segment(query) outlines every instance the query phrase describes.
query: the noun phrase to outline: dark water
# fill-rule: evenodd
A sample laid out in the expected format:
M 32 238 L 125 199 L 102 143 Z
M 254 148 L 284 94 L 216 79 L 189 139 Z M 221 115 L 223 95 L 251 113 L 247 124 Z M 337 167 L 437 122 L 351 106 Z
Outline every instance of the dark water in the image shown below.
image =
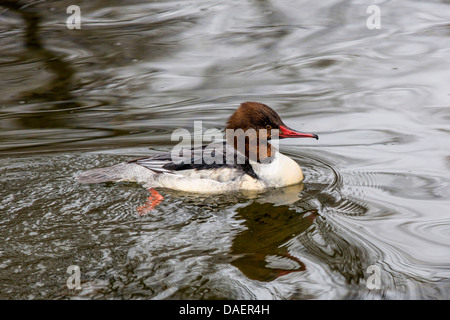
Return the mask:
M 450 299 L 450 3 L 444 1 L 219 1 L 76 1 L 81 8 L 81 30 L 66 28 L 67 8 L 73 1 L 2 1 L 0 12 L 0 299 L 35 299 L 219 299 Z M 133 183 L 78 185 L 73 177 L 85 169 L 115 164 L 125 159 L 172 149 L 171 134 L 177 128 L 192 128 L 194 120 L 202 120 L 204 128 L 222 128 L 225 120 L 242 101 L 258 101 L 274 107 L 291 127 L 320 134 L 320 140 L 282 141 L 281 151 L 295 159 L 305 170 L 304 184 L 252 197 L 242 194 L 202 197 L 159 189 L 165 199 L 152 211 L 140 216 L 136 208 L 146 203 L 149 191 Z M 373 3 L 381 8 L 381 29 L 368 30 L 366 9 Z M 80 266 L 82 290 L 69 290 L 66 284 L 69 265 Z M 380 269 L 380 289 L 368 288 L 371 264 Z

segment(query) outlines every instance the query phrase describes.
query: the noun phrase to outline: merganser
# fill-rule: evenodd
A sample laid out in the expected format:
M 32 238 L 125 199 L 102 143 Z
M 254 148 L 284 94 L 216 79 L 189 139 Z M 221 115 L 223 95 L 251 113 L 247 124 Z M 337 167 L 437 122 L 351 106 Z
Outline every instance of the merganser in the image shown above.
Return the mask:
M 146 188 L 166 188 L 181 191 L 196 193 L 222 193 L 232 191 L 252 190 L 259 191 L 272 188 L 278 188 L 298 184 L 304 179 L 303 173 L 299 165 L 292 159 L 280 153 L 269 141 L 278 134 L 278 139 L 289 138 L 318 138 L 317 134 L 299 132 L 286 126 L 276 112 L 265 104 L 254 102 L 243 102 L 227 121 L 226 126 L 227 132 L 226 141 L 214 144 L 213 155 L 216 159 L 227 160 L 214 163 L 206 161 L 204 157 L 209 150 L 204 145 L 200 150 L 190 149 L 189 161 L 179 162 L 173 161 L 173 156 L 170 152 L 154 156 L 135 159 L 124 162 L 111 167 L 88 170 L 77 177 L 78 181 L 82 183 L 91 183 L 127 181 L 142 183 Z M 246 134 L 250 132 L 265 133 L 257 135 L 255 144 L 250 143 L 252 134 Z M 244 134 L 245 148 L 239 148 L 238 140 Z M 238 133 L 234 136 L 227 135 L 230 129 Z M 265 142 L 266 150 L 261 150 L 261 142 Z

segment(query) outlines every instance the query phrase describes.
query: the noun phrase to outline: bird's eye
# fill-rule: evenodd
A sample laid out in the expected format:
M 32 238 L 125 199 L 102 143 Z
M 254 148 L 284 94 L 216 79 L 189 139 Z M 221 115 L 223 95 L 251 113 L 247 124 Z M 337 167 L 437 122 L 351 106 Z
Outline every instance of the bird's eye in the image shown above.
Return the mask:
M 266 125 L 266 129 L 271 129 L 272 128 L 271 125 Z

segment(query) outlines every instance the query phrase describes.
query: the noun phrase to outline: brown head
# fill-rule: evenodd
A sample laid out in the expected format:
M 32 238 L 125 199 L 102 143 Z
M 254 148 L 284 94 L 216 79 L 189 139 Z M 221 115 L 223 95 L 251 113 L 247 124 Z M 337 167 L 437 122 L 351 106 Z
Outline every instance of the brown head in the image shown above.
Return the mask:
M 285 125 L 278 114 L 271 108 L 264 104 L 256 102 L 244 102 L 239 107 L 229 118 L 226 125 L 226 129 L 237 130 L 242 129 L 249 139 L 250 142 L 253 135 L 258 145 L 251 147 L 247 141 L 245 144 L 245 153 L 248 158 L 252 153 L 256 155 L 257 162 L 266 157 L 261 157 L 260 153 L 259 146 L 266 144 L 267 146 L 267 157 L 271 157 L 271 147 L 270 143 L 264 143 L 271 139 L 272 139 L 273 130 L 278 130 L 278 136 L 280 139 L 285 138 L 318 138 L 317 134 L 311 133 L 303 133 L 292 129 Z M 237 138 L 240 136 L 238 132 L 234 137 L 234 145 L 237 150 Z M 265 135 L 257 134 L 261 129 L 265 129 Z

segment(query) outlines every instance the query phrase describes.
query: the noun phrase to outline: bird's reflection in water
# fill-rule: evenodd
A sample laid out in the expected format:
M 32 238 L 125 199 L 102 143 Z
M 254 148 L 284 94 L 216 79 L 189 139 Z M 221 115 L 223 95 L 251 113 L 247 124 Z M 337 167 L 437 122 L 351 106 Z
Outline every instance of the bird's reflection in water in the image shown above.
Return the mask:
M 297 252 L 290 245 L 294 239 L 302 245 L 301 255 L 309 261 L 319 261 L 330 269 L 330 272 L 342 279 L 348 284 L 354 286 L 360 286 L 366 267 L 379 259 L 376 252 L 362 240 L 347 231 L 343 233 L 340 225 L 330 221 L 320 213 L 324 208 L 339 215 L 354 213 L 365 214 L 365 207 L 361 204 L 346 198 L 334 197 L 327 192 L 320 192 L 324 187 L 320 185 L 309 185 L 307 190 L 303 190 L 303 184 L 286 188 L 270 191 L 266 195 L 258 197 L 246 206 L 238 208 L 236 218 L 243 219 L 243 225 L 247 228 L 234 238 L 230 252 L 232 259 L 231 264 L 239 269 L 244 275 L 250 279 L 261 281 L 272 281 L 281 276 L 294 272 L 306 271 L 307 267 Z
M 289 240 L 307 230 L 312 224 L 316 216 L 310 212 L 301 213 L 289 207 L 289 205 L 300 200 L 300 193 L 303 188 L 303 184 L 277 190 L 273 190 L 246 206 L 238 209 L 238 218 L 243 218 L 246 229 L 237 235 L 233 242 L 230 253 L 233 258 L 231 264 L 236 267 L 248 278 L 261 281 L 271 281 L 285 274 L 306 270 L 304 263 L 290 254 L 286 246 Z

